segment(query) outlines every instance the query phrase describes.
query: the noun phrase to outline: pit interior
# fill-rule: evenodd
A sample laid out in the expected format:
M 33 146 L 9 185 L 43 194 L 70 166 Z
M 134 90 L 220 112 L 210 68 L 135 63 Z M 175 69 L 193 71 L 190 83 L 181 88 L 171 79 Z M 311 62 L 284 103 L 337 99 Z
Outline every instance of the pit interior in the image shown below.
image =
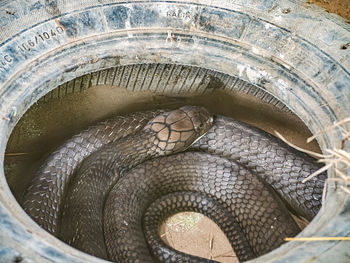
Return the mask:
M 25 190 L 28 186 L 36 170 L 46 156 L 67 139 L 90 125 L 114 115 L 132 112 L 162 108 L 173 109 L 183 105 L 199 105 L 204 106 L 214 114 L 224 115 L 251 124 L 272 134 L 276 130 L 291 142 L 299 146 L 313 151 L 320 152 L 317 142 L 306 144 L 306 138 L 312 135 L 302 121 L 283 104 L 271 95 L 257 87 L 234 76 L 227 75 L 207 69 L 183 65 L 165 64 L 143 64 L 116 67 L 85 75 L 70 81 L 56 88 L 43 97 L 32 106 L 21 119 L 13 131 L 7 146 L 5 158 L 5 170 L 8 183 L 17 200 L 21 205 Z M 200 256 L 214 259 L 223 262 L 237 262 L 231 247 L 221 231 L 210 219 L 195 213 L 182 213 L 169 218 L 163 225 L 160 233 L 166 242 L 177 249 Z

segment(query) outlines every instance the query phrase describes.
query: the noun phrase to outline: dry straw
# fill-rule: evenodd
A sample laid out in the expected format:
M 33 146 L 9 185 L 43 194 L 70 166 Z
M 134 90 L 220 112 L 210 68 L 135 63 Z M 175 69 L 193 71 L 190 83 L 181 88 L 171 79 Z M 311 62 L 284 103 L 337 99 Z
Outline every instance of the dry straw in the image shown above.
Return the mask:
M 340 128 L 342 135 L 342 139 L 339 148 L 326 149 L 326 155 L 303 149 L 293 144 L 288 141 L 279 133 L 275 131 L 276 135 L 287 144 L 292 147 L 300 151 L 308 154 L 317 158 L 320 163 L 326 164 L 321 168 L 306 178 L 302 182 L 304 183 L 314 177 L 331 168 L 335 168 L 334 169 L 336 176 L 331 178 L 328 178 L 325 182 L 322 199 L 322 203 L 323 205 L 326 196 L 327 186 L 329 181 L 335 181 L 341 183 L 340 189 L 349 194 L 350 194 L 350 188 L 349 190 L 350 180 L 350 176 L 347 176 L 345 171 L 350 169 L 350 153 L 344 150 L 344 146 L 346 141 L 350 140 L 350 131 L 348 131 L 342 126 L 346 123 L 350 122 L 350 118 L 345 119 L 325 128 L 324 130 L 318 133 L 307 139 L 307 144 L 313 140 L 326 132 L 336 128 L 336 127 Z M 350 237 L 302 237 L 298 238 L 286 238 L 285 241 L 330 241 L 334 240 L 339 241 L 350 241 Z

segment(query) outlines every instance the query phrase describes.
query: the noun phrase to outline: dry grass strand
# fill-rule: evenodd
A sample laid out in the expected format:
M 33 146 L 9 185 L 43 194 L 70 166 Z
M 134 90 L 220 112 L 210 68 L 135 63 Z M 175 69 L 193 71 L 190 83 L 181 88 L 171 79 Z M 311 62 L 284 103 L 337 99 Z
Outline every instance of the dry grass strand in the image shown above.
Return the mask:
M 340 121 L 335 123 L 332 125 L 327 127 L 321 131 L 315 134 L 307 139 L 307 143 L 311 142 L 313 140 L 317 137 L 323 134 L 328 131 L 333 129 L 339 126 L 344 124 L 345 123 L 350 122 L 350 117 L 348 118 L 346 118 Z
M 322 158 L 328 158 L 332 156 L 325 156 L 322 154 L 317 153 L 312 151 L 307 150 L 297 146 L 294 144 L 293 144 L 283 137 L 279 132 L 275 131 L 275 134 L 284 142 L 288 145 L 297 150 L 305 153 L 315 157 L 319 159 Z

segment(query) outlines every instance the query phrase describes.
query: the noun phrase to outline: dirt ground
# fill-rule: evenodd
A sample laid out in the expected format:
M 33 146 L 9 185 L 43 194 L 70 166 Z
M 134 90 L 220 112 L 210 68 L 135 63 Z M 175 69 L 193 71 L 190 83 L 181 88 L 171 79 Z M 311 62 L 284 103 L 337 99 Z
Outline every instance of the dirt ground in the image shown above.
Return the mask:
M 173 247 L 180 251 L 226 263 L 235 263 L 239 262 L 233 250 L 224 234 L 216 224 L 206 217 L 196 213 L 180 213 L 168 219 L 163 225 L 161 232 L 163 240 Z M 312 4 L 316 4 L 324 8 L 331 13 L 335 13 L 345 18 L 350 22 L 350 0 L 308 0 L 308 3 Z M 299 222 L 302 226 L 306 226 L 305 222 Z
M 184 212 L 186 213 L 180 213 L 170 218 L 164 223 L 160 233 L 163 240 L 171 246 L 183 252 L 194 255 L 203 257 L 221 262 L 239 262 L 237 259 L 229 242 L 224 234 L 216 224 L 206 217 L 198 213 Z
M 349 21 L 350 21 L 350 1 L 348 0 L 308 0 L 308 3 L 312 4 L 316 4 L 324 8 L 329 12 L 331 13 L 335 13 L 345 18 Z

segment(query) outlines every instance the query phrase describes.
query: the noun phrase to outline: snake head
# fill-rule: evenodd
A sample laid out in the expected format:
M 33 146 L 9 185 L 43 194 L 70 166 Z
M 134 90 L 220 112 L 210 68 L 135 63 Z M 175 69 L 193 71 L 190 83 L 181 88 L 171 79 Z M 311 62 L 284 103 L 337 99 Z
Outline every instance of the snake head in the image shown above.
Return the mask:
M 194 106 L 183 106 L 181 108 L 161 114 L 150 120 L 144 128 L 151 131 L 155 137 L 153 143 L 157 147 L 156 152 L 161 155 L 166 155 L 186 150 L 191 145 L 208 131 L 212 127 L 213 119 L 209 112 L 204 107 Z

